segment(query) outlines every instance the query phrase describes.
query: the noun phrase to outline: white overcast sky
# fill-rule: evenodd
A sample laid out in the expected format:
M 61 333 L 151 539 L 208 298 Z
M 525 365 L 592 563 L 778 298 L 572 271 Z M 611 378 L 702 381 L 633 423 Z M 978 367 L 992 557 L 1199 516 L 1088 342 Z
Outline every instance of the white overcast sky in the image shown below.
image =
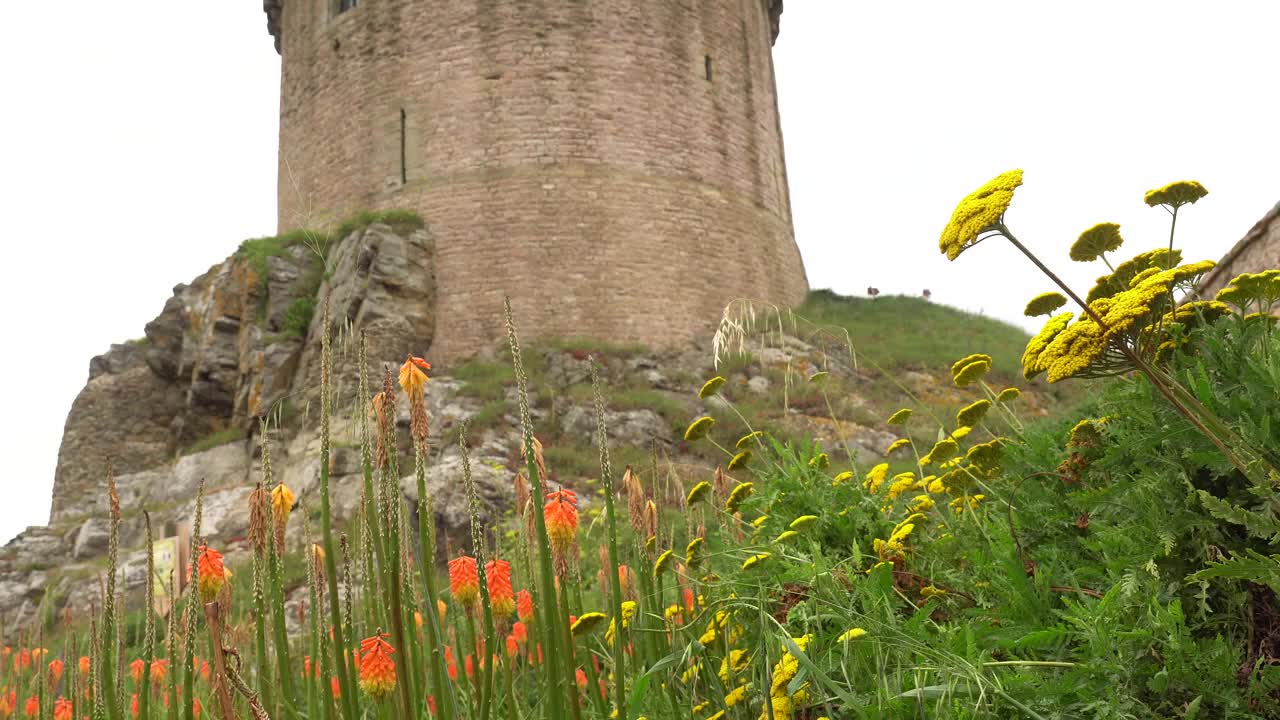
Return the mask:
M 1141 204 L 1143 191 L 1177 179 L 1198 179 L 1211 193 L 1180 218 L 1179 243 L 1191 259 L 1218 258 L 1280 198 L 1280 100 L 1276 96 L 1280 1 L 868 2 L 849 0 L 788 0 L 775 56 L 797 237 L 812 286 L 857 295 L 873 284 L 886 293 L 933 291 L 934 300 L 1015 321 L 1027 297 L 1050 288 L 1009 246 L 989 241 L 950 264 L 936 250 L 936 239 L 958 199 L 1001 171 L 1022 166 L 1027 174 L 1007 219 L 1016 233 L 1082 289 L 1102 270 L 1066 261 L 1066 248 L 1081 230 L 1099 221 L 1119 221 L 1132 253 L 1167 241 L 1167 215 Z M 172 291 L 231 253 L 242 239 L 274 232 L 279 66 L 258 0 L 208 2 L 71 0 L 6 4 L 0 27 L 0 204 L 4 237 L 0 307 L 7 312 L 0 363 L 0 445 L 3 461 L 0 541 L 46 519 L 57 451 L 66 412 L 87 378 L 88 361 L 114 343 L 138 336 Z

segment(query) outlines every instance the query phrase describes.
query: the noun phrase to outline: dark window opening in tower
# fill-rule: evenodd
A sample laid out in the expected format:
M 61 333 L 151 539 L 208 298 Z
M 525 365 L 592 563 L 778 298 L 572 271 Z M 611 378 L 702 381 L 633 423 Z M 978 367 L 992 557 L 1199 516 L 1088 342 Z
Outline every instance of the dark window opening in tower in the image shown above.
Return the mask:
M 705 55 L 704 60 L 705 78 L 708 82 L 713 80 L 712 59 L 710 55 Z
M 407 184 L 407 118 L 406 111 L 402 108 L 400 111 L 400 146 L 399 150 L 400 166 L 400 180 L 402 185 Z
M 342 13 L 353 8 L 358 4 L 358 0 L 338 0 L 338 13 Z

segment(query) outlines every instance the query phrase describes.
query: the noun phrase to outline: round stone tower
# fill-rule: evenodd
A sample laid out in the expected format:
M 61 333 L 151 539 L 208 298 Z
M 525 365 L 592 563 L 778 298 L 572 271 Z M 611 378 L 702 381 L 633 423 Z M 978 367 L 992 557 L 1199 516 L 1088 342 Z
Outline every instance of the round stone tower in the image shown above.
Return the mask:
M 783 8 L 779 0 L 265 0 L 269 29 L 282 56 L 278 230 L 322 226 L 357 210 L 410 208 L 422 214 L 434 239 L 437 294 L 435 337 L 422 339 L 435 359 L 463 357 L 503 336 L 502 299 L 510 294 L 524 336 L 592 337 L 604 341 L 670 346 L 709 332 L 727 303 L 739 297 L 793 306 L 804 299 L 808 284 L 794 238 L 771 52 Z

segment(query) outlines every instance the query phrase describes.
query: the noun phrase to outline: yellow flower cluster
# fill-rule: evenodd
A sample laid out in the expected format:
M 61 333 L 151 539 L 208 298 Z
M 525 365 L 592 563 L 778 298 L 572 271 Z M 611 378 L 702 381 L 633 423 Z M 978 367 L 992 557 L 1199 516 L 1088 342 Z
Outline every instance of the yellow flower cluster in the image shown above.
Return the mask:
M 1198 181 L 1177 181 L 1156 189 L 1148 191 L 1143 199 L 1148 206 L 1164 205 L 1175 209 L 1183 205 L 1194 203 L 1209 193 Z
M 1035 317 L 1043 315 L 1048 315 L 1065 305 L 1067 301 L 1066 297 L 1057 292 L 1046 292 L 1032 298 L 1025 307 L 1024 311 L 1024 315 L 1028 317 Z
M 863 487 L 873 494 L 877 493 L 885 480 L 889 467 L 888 463 L 880 463 L 873 467 L 868 473 L 863 483 Z
M 1099 299 L 1111 296 L 1130 288 L 1135 279 L 1142 273 L 1150 269 L 1161 270 L 1181 263 L 1182 255 L 1180 250 L 1157 249 L 1142 253 L 1129 260 L 1118 264 L 1112 273 L 1099 277 L 1085 299 L 1087 304 Z
M 1216 296 L 1216 300 L 1237 306 L 1244 312 L 1248 312 L 1255 303 L 1259 312 L 1268 312 L 1272 306 L 1280 301 L 1280 269 L 1273 269 L 1258 273 L 1242 273 L 1231 280 Z
M 885 452 L 886 456 L 896 451 L 911 444 L 910 440 L 906 438 L 900 438 L 889 445 Z
M 978 242 L 981 235 L 993 229 L 1000 222 L 1012 199 L 1014 191 L 1022 183 L 1023 171 L 1018 169 L 1006 172 L 993 179 L 963 199 L 958 205 L 940 237 L 939 248 L 950 260 L 954 260 L 965 250 Z
M 959 425 L 963 427 L 972 427 L 978 424 L 985 416 L 992 405 L 991 401 L 986 399 L 980 399 L 961 409 L 957 414 L 956 418 Z M 964 435 L 951 434 L 953 438 L 960 439 L 967 435 L 967 431 Z
M 1119 231 L 1119 225 L 1115 223 L 1105 222 L 1096 225 L 1083 232 L 1069 250 L 1069 255 L 1072 260 L 1079 262 L 1089 262 L 1095 260 L 1107 252 L 1115 251 L 1122 245 L 1123 241 Z
M 774 720 L 790 720 L 795 707 L 806 702 L 808 698 L 808 683 L 804 683 L 794 692 L 789 692 L 789 685 L 799 672 L 799 661 L 787 647 L 773 669 L 769 700 Z M 812 634 L 792 639 L 801 652 L 806 652 L 813 638 Z M 762 720 L 769 720 L 769 706 L 762 711 Z
M 912 410 L 908 408 L 904 408 L 895 412 L 888 418 L 887 423 L 891 425 L 905 425 L 911 416 L 912 414 Z
M 916 482 L 914 473 L 908 471 L 894 476 L 887 490 L 887 497 L 891 500 L 895 499 L 900 496 L 903 492 L 912 488 Z

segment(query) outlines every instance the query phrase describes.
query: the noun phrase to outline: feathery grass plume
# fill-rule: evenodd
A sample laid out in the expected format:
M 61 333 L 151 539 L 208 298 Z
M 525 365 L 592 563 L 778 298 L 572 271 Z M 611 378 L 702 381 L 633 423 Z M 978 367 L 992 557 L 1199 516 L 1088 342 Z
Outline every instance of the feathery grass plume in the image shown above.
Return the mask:
M 1051 291 L 1039 294 L 1031 299 L 1027 304 L 1024 310 L 1024 315 L 1028 317 L 1033 317 L 1050 314 L 1067 303 L 1067 298 L 1060 293 Z
M 144 592 L 144 608 L 143 651 L 142 655 L 144 676 L 150 676 L 154 671 L 155 617 L 154 604 L 155 560 L 153 542 L 153 533 L 149 512 L 143 511 L 145 533 L 144 538 L 146 546 L 146 578 Z M 142 717 L 149 718 L 149 704 L 151 693 L 149 690 L 142 693 L 140 709 Z
M 1095 225 L 1084 231 L 1072 245 L 1069 251 L 1069 256 L 1073 261 L 1082 262 L 1091 262 L 1101 257 L 1108 252 L 1113 252 L 1121 247 L 1123 240 L 1120 234 L 1118 223 L 1104 222 Z M 1043 313 L 1035 314 L 1046 314 L 1058 309 L 1054 307 Z
M 645 510 L 647 502 L 646 494 L 638 475 L 633 470 L 629 464 L 624 470 L 623 483 L 623 490 L 627 497 L 629 523 L 637 534 L 643 534 L 645 530 Z
M 109 510 L 109 543 L 108 564 L 103 595 L 102 634 L 98 665 L 99 673 L 95 698 L 110 693 L 102 702 L 107 720 L 119 720 L 121 713 L 121 701 L 118 693 L 116 660 L 119 656 L 115 650 L 117 642 L 116 605 L 115 590 L 118 556 L 120 512 L 119 498 L 112 463 L 107 464 L 107 495 Z
M 996 230 L 1011 202 L 1015 189 L 1022 184 L 1023 173 L 1020 169 L 1006 172 L 994 178 L 960 201 L 940 236 L 939 248 L 950 260 L 954 260 L 965 250 L 977 244 L 987 234 Z
M 1209 193 L 1198 181 L 1177 181 L 1146 192 L 1143 201 L 1149 206 L 1153 207 L 1162 205 L 1174 210 L 1184 205 L 1194 203 Z
M 620 578 L 617 536 L 617 523 L 607 429 L 604 397 L 600 382 L 597 363 L 591 358 L 590 366 L 594 403 L 597 421 L 597 442 L 600 452 L 601 478 L 605 494 L 606 534 L 607 562 L 601 563 L 611 579 Z M 614 708 L 623 708 L 626 696 L 625 689 L 625 670 L 623 649 L 620 642 L 613 649 Z M 621 616 L 623 582 L 610 582 L 607 600 L 610 616 L 617 617 Z
M 727 380 L 723 377 L 718 375 L 706 381 L 700 389 L 698 395 L 699 399 L 706 399 L 718 393 Z
M 549 639 L 548 671 L 544 674 L 546 706 L 549 717 L 563 718 L 566 702 L 576 707 L 576 700 L 569 695 L 573 686 L 573 666 L 564 639 L 566 628 L 557 604 L 550 545 L 544 513 L 535 511 L 538 555 L 538 587 L 543 607 L 543 617 L 540 624 L 544 630 L 543 637 Z M 544 505 L 543 478 L 532 457 L 534 445 L 533 426 L 529 410 L 527 380 L 509 297 L 504 299 L 504 310 L 508 340 L 517 386 L 517 394 L 526 460 L 526 468 L 530 476 L 535 509 Z
M 266 505 L 270 502 L 268 494 L 260 481 L 250 493 L 248 501 L 249 507 L 249 517 L 248 536 L 256 558 L 260 558 L 264 556 L 266 550 L 267 526 L 267 516 Z M 267 428 L 264 418 L 260 423 L 261 432 L 264 436 Z

